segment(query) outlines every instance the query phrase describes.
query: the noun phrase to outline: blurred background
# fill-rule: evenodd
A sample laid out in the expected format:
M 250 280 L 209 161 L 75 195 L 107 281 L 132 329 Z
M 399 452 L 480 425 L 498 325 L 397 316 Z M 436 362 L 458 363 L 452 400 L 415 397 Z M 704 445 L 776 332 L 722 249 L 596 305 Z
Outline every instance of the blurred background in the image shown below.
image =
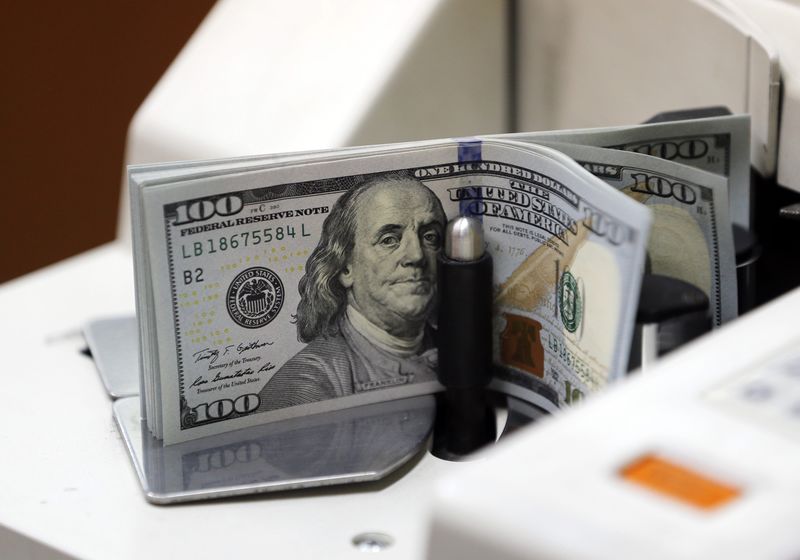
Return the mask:
M 4 3 L 0 26 L 3 83 L 0 107 L 0 153 L 2 157 L 3 201 L 0 205 L 0 283 L 114 239 L 127 128 L 135 111 L 213 5 L 213 0 L 184 0 L 169 2 L 137 1 L 132 0 L 61 2 L 53 1 Z

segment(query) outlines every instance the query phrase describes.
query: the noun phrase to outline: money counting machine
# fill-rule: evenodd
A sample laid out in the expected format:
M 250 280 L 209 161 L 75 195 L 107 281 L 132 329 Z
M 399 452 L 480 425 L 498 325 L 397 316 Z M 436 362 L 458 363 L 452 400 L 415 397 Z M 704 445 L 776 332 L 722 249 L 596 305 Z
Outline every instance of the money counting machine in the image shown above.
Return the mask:
M 128 210 L 123 201 L 118 241 L 0 286 L 4 359 L 2 421 L 3 465 L 0 487 L 0 556 L 4 558 L 140 558 L 264 555 L 279 557 L 357 558 L 369 552 L 393 558 L 699 558 L 792 558 L 800 555 L 800 505 L 800 335 L 795 319 L 800 309 L 796 240 L 800 177 L 800 4 L 791 0 L 657 1 L 521 0 L 506 2 L 418 0 L 401 3 L 252 3 L 223 0 L 213 10 L 134 117 L 128 139 L 127 163 L 211 158 L 489 132 L 567 128 L 636 123 L 667 110 L 716 106 L 751 115 L 754 217 L 740 263 L 752 278 L 752 309 L 737 320 L 658 359 L 654 365 L 564 413 L 533 422 L 470 461 L 452 462 L 415 450 L 425 443 L 433 413 L 429 399 L 319 423 L 312 416 L 293 428 L 297 440 L 316 440 L 330 453 L 265 467 L 253 460 L 261 446 L 291 451 L 291 437 L 277 430 L 236 441 L 221 440 L 180 450 L 136 448 L 144 454 L 131 470 L 126 446 L 136 446 L 136 433 L 119 434 L 110 411 L 137 419 L 137 381 L 131 379 L 133 287 Z M 190 470 L 192 485 L 179 492 L 227 495 L 232 485 L 300 469 L 310 481 L 319 465 L 340 467 L 359 483 L 157 508 L 141 497 L 139 477 L 151 501 L 169 501 Z M 345 465 L 335 451 L 368 445 L 357 466 Z M 97 379 L 96 367 L 107 374 L 108 393 Z M 369 460 L 389 453 L 396 462 Z

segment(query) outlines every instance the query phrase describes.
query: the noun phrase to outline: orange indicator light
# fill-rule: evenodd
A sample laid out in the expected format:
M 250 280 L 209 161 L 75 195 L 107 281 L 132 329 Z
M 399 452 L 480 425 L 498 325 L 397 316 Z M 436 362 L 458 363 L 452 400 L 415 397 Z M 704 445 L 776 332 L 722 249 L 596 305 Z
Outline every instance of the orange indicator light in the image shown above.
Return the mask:
M 697 472 L 654 455 L 645 455 L 622 469 L 621 474 L 623 478 L 631 482 L 701 509 L 710 510 L 717 508 L 738 497 L 741 493 L 740 489 L 714 480 Z

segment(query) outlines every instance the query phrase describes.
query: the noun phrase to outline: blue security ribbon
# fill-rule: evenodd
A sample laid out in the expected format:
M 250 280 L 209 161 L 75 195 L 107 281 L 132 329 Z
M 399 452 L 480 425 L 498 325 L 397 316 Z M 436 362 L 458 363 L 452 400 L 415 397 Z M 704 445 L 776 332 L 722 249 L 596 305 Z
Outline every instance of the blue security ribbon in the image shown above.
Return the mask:
M 458 149 L 458 163 L 482 161 L 481 145 L 481 141 L 474 139 L 459 140 Z M 474 217 L 482 221 L 482 215 L 477 215 L 471 211 L 471 207 L 474 200 L 459 200 L 459 214 L 463 216 L 469 216 Z

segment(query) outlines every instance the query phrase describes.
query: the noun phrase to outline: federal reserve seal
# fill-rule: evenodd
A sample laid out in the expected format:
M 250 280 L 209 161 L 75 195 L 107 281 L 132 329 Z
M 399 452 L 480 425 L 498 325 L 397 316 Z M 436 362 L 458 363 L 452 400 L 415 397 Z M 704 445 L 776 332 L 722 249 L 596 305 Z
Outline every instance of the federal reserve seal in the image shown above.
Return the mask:
M 233 320 L 239 325 L 246 328 L 259 328 L 269 323 L 280 313 L 284 300 L 284 288 L 280 279 L 272 270 L 262 267 L 255 267 L 244 270 L 234 278 L 227 292 L 226 300 L 228 312 Z
M 562 276 L 558 288 L 558 296 L 561 319 L 564 326 L 569 332 L 574 333 L 578 328 L 582 318 L 583 308 L 583 304 L 578 283 L 575 278 L 569 271 L 565 271 Z

